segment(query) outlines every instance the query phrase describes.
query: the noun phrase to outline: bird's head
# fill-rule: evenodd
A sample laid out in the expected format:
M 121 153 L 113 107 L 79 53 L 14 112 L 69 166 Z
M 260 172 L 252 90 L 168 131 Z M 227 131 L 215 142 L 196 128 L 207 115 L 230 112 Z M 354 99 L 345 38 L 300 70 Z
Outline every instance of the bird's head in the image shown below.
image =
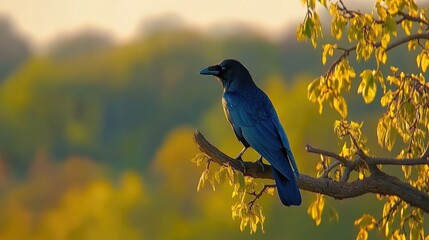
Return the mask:
M 216 65 L 210 66 L 201 70 L 199 74 L 206 75 L 212 75 L 216 77 L 222 84 L 224 91 L 237 91 L 244 88 L 255 85 L 249 72 L 239 61 L 232 59 L 226 59 Z

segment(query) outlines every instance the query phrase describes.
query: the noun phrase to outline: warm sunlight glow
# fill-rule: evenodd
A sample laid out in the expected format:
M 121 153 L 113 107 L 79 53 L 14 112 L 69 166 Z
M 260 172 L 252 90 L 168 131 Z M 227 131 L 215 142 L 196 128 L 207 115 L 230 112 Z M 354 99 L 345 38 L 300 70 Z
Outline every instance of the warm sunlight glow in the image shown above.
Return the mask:
M 178 1 L 163 0 L 153 1 L 143 0 L 145 1 L 129 0 L 119 1 L 111 0 L 73 1 L 43 0 L 37 1 L 15 0 L 3 0 L 0 6 L 0 12 L 14 19 L 19 29 L 30 36 L 38 43 L 43 43 L 51 39 L 56 35 L 67 33 L 83 27 L 92 28 L 99 28 L 113 33 L 120 39 L 127 39 L 133 36 L 141 23 L 160 15 L 170 14 L 177 15 L 183 19 L 185 23 L 204 29 L 213 24 L 230 20 L 248 23 L 255 25 L 271 33 L 291 27 L 293 21 L 302 18 L 305 10 L 300 1 L 286 1 L 282 0 L 268 1 L 248 0 L 227 1 L 229 0 L 207 1 L 188 0 Z

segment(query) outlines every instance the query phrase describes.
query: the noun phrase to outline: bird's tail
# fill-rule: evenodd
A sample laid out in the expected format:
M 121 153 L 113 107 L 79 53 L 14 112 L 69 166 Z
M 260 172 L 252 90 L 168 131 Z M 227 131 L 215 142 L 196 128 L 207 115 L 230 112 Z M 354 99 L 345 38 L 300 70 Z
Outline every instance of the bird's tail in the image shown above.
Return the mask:
M 274 176 L 278 192 L 278 194 L 283 204 L 287 206 L 294 205 L 300 205 L 302 201 L 299 189 L 296 182 L 294 173 L 293 172 L 290 165 L 288 163 L 287 171 L 288 169 L 288 174 L 286 175 L 290 178 L 288 178 L 274 168 L 273 169 L 273 176 Z

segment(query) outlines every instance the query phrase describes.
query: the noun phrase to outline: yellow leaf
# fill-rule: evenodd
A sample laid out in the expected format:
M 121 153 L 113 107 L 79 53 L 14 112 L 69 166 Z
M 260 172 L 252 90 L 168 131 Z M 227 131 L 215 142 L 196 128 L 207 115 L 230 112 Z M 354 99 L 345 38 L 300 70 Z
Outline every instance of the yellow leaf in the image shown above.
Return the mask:
M 317 98 L 320 94 L 319 86 L 320 84 L 321 77 L 319 77 L 312 81 L 308 86 L 307 91 L 307 95 L 308 99 L 312 102 L 316 102 Z
M 243 217 L 240 224 L 240 231 L 244 231 L 244 230 L 248 223 L 249 219 L 249 217 Z
M 412 170 L 411 166 L 402 165 L 401 168 L 402 166 L 402 170 L 406 179 L 408 179 L 411 175 Z
M 334 109 L 343 117 L 341 118 L 346 118 L 347 116 L 347 106 L 346 102 L 344 98 L 340 96 L 333 98 Z
M 204 187 L 205 181 L 207 177 L 207 171 L 204 171 L 201 176 L 199 180 L 197 188 L 197 192 L 198 192 Z
M 392 150 L 396 140 L 397 133 L 396 129 L 392 127 L 392 123 L 390 120 L 386 127 L 386 130 L 384 138 L 384 145 L 388 151 L 390 151 Z
M 412 40 L 408 42 L 408 50 L 415 50 L 418 42 L 417 40 Z
M 410 230 L 409 235 L 409 239 L 412 240 L 417 240 L 422 239 L 423 231 L 422 225 L 418 221 L 414 219 L 410 219 L 408 223 L 409 223 Z
M 255 221 L 254 222 L 252 217 L 251 223 L 251 227 L 250 232 L 251 234 L 255 232 L 256 232 L 257 228 L 257 224 Z
M 367 231 L 363 228 L 361 228 L 357 236 L 356 240 L 366 240 L 368 239 L 368 235 Z
M 383 93 L 387 92 L 386 91 L 386 86 L 384 80 L 384 78 L 381 71 L 376 71 L 374 78 L 375 76 L 375 78 L 380 84 L 383 89 Z
M 298 26 L 297 30 L 296 35 L 298 41 L 305 41 L 306 39 L 304 24 L 302 23 Z
M 274 195 L 275 189 L 272 187 L 268 188 L 265 190 L 266 193 L 270 195 Z
M 391 237 L 392 240 L 404 240 L 406 239 L 404 234 L 402 234 L 398 231 L 400 230 L 395 230 L 392 236 Z
M 378 2 L 376 4 L 377 13 L 382 21 L 387 17 L 387 12 L 385 8 Z
M 361 76 L 362 80 L 358 88 L 358 94 L 362 94 L 364 100 L 367 104 L 373 101 L 374 97 L 375 98 L 377 87 L 374 77 L 375 71 L 372 71 L 368 69 L 363 71 L 360 75 Z
M 376 223 L 376 221 L 373 216 L 372 216 L 368 214 L 364 214 L 361 218 L 357 219 L 354 223 L 355 226 L 360 226 L 360 228 L 363 228 L 373 223 Z
M 218 171 L 215 174 L 215 178 L 218 183 L 221 184 L 224 182 L 225 182 L 226 176 L 226 168 L 222 166 L 223 167 L 220 167 Z
M 307 3 L 308 7 L 310 7 L 313 11 L 315 9 L 316 5 L 316 0 L 308 0 Z
M 191 162 L 195 163 L 198 166 L 200 166 L 203 161 L 206 160 L 207 160 L 207 155 L 204 153 L 200 153 L 202 152 L 198 153 L 195 157 L 191 159 Z
M 362 170 L 358 172 L 358 179 L 361 180 L 363 179 L 365 175 L 364 174 L 363 170 Z
M 316 200 L 312 203 L 310 205 L 307 212 L 315 222 L 317 227 L 318 226 L 319 226 L 321 222 L 321 219 L 324 207 L 324 199 L 323 195 L 319 194 L 317 194 L 317 196 Z
M 385 229 L 384 233 L 386 237 L 389 235 L 389 222 L 386 222 Z
M 387 60 L 387 54 L 385 50 L 386 49 L 379 47 L 376 51 L 376 58 L 378 62 L 383 62 L 381 63 L 385 64 Z
M 426 52 L 424 52 L 423 56 L 422 54 L 421 63 L 421 68 L 423 72 L 427 72 L 426 71 L 429 65 L 429 60 L 428 53 Z
M 335 43 L 334 45 L 330 44 L 325 44 L 324 46 L 323 44 L 322 59 L 322 64 L 325 64 L 326 62 L 327 56 L 329 56 L 327 55 L 332 56 L 334 52 L 334 49 L 338 48 L 337 47 L 337 46 Z
M 401 25 L 404 30 L 405 33 L 408 37 L 411 34 L 412 22 L 413 21 L 405 20 L 401 22 Z
M 392 72 L 394 74 L 400 70 L 396 67 L 392 66 L 390 66 L 390 69 Z
M 384 108 L 385 107 L 393 100 L 393 94 L 391 90 L 389 90 L 381 99 L 381 104 Z
M 388 33 L 384 34 L 381 40 L 381 46 L 385 49 L 387 49 L 387 47 L 390 41 L 390 35 L 391 34 Z

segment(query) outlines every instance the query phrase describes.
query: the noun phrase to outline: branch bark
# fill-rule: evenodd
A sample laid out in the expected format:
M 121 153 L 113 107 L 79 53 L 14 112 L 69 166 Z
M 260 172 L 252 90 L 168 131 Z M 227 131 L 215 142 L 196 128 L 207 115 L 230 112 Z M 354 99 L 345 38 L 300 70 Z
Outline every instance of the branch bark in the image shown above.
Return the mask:
M 351 182 L 338 182 L 328 178 L 315 178 L 305 174 L 301 174 L 297 179 L 298 186 L 303 190 L 316 193 L 320 193 L 331 197 L 335 199 L 344 199 L 357 197 L 369 193 L 375 193 L 383 195 L 393 195 L 398 197 L 412 206 L 422 209 L 424 212 L 429 213 L 429 195 L 426 193 L 414 188 L 410 184 L 403 182 L 396 177 L 388 175 L 381 172 L 368 176 L 362 180 L 355 180 Z M 248 162 L 244 162 L 245 170 L 239 161 L 235 160 L 222 152 L 214 146 L 197 130 L 194 134 L 194 139 L 200 151 L 204 153 L 214 162 L 220 165 L 229 165 L 234 169 L 241 172 L 246 176 L 250 176 L 254 178 L 269 179 L 273 179 L 271 165 L 264 164 L 263 170 L 258 163 Z
M 399 39 L 388 44 L 385 51 L 387 52 L 394 48 L 399 46 L 410 41 L 415 40 L 424 39 L 429 40 L 429 34 L 425 33 L 419 33 L 421 34 L 416 34 L 403 37 Z M 349 48 L 338 48 L 338 49 L 343 51 L 343 52 L 329 67 L 327 71 L 324 75 L 324 76 L 328 76 L 332 74 L 333 73 L 336 66 L 340 63 L 342 59 L 347 58 L 350 54 L 352 52 L 356 51 L 357 47 L 357 45 L 355 45 Z M 381 46 L 381 42 L 375 42 L 377 43 L 373 44 L 374 48 L 378 48 Z

